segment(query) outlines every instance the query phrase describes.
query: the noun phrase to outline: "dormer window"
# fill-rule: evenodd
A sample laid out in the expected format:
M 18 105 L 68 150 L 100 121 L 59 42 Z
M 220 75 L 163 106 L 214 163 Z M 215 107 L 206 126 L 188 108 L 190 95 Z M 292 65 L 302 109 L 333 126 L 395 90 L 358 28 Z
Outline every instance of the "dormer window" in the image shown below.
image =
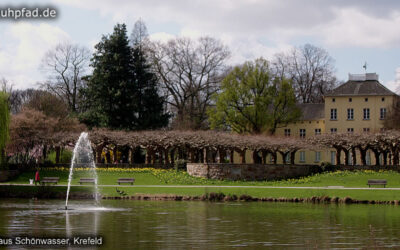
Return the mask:
M 332 102 L 335 102 L 335 98 L 332 98 Z
M 368 102 L 368 98 L 365 98 L 365 102 Z
M 385 98 L 383 96 L 381 100 L 382 100 L 383 103 L 385 100 Z
M 352 98 L 349 98 L 349 102 L 352 102 Z

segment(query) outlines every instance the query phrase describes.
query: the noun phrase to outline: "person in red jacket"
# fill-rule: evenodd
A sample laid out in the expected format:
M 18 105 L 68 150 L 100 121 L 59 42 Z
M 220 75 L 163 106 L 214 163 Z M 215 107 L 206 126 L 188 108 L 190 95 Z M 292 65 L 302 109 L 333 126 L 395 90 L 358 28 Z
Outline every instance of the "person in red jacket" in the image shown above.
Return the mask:
M 38 182 L 40 185 L 40 177 L 39 170 L 37 170 L 35 174 L 35 184 L 36 186 Z

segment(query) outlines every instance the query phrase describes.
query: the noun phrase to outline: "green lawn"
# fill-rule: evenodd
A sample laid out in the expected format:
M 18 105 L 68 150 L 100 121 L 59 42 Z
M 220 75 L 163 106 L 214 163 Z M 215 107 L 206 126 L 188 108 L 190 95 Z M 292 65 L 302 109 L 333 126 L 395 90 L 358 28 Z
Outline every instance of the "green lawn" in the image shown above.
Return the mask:
M 177 172 L 173 170 L 139 169 L 98 169 L 99 185 L 109 185 L 116 184 L 117 179 L 123 177 L 132 177 L 136 179 L 134 186 L 122 186 L 117 189 L 125 191 L 127 195 L 144 194 L 169 194 L 195 196 L 199 196 L 207 193 L 216 192 L 221 192 L 227 195 L 235 195 L 239 196 L 245 194 L 258 198 L 267 197 L 277 198 L 281 197 L 290 198 L 303 198 L 315 196 L 325 196 L 342 198 L 347 196 L 354 199 L 365 200 L 400 200 L 400 191 L 394 190 L 354 190 L 332 189 L 296 189 L 274 188 L 258 188 L 262 186 L 326 187 L 331 186 L 358 187 L 367 187 L 366 183 L 368 179 L 386 179 L 388 183 L 387 187 L 400 187 L 400 173 L 389 171 L 376 172 L 370 171 L 360 171 L 356 172 L 342 171 L 319 174 L 312 176 L 303 178 L 280 181 L 262 181 L 258 182 L 209 180 L 202 178 L 191 177 L 186 172 Z M 60 177 L 60 184 L 66 184 L 68 179 L 68 169 L 61 169 L 57 170 L 41 170 L 41 177 Z M 18 178 L 8 183 L 15 184 L 23 183 L 27 184 L 34 175 L 34 171 L 21 174 Z M 78 184 L 79 178 L 91 177 L 89 170 L 77 169 L 74 173 L 72 184 Z M 135 185 L 208 185 L 216 187 L 138 187 Z M 118 196 L 115 187 L 100 187 L 100 192 L 106 196 Z M 72 187 L 72 192 L 92 192 L 92 187 Z M 24 190 L 35 190 L 39 187 L 11 187 L 18 189 L 21 193 Z M 58 192 L 64 192 L 67 188 L 66 187 L 51 187 L 51 189 Z M 218 185 L 227 186 L 254 186 L 254 188 L 228 187 L 217 187 Z
M 400 173 L 392 171 L 384 171 L 380 172 L 368 171 L 358 171 L 354 172 L 344 171 L 330 172 L 297 179 L 292 179 L 280 181 L 234 181 L 210 180 L 203 178 L 198 178 L 190 176 L 185 172 L 181 171 L 177 172 L 174 170 L 160 170 L 146 168 L 148 169 L 100 169 L 97 171 L 98 179 L 98 184 L 103 185 L 110 185 L 117 184 L 117 179 L 124 177 L 131 177 L 135 178 L 135 185 L 206 185 L 241 186 L 295 186 L 300 187 L 304 186 L 311 187 L 341 186 L 348 187 L 367 187 L 366 183 L 368 179 L 386 179 L 388 183 L 387 187 L 400 187 Z M 41 177 L 60 177 L 60 184 L 67 184 L 69 174 L 68 169 L 62 169 L 58 170 L 41 170 Z M 72 184 L 78 184 L 79 178 L 91 177 L 91 173 L 87 170 L 77 169 L 73 174 L 73 179 Z M 17 179 L 13 180 L 8 183 L 29 183 L 29 179 L 33 179 L 34 175 L 34 171 L 22 173 Z

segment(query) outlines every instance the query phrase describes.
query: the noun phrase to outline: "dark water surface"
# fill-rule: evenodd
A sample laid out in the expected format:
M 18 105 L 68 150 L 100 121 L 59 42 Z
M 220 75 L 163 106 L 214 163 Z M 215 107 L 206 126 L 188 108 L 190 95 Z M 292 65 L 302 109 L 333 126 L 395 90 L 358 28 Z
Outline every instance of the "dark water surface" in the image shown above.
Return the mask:
M 239 202 L 221 203 L 202 202 L 146 201 L 121 201 L 111 200 L 101 201 L 100 208 L 94 206 L 92 201 L 71 201 L 69 206 L 75 210 L 63 211 L 64 202 L 60 200 L 34 200 L 0 199 L 0 237 L 22 236 L 41 237 L 103 236 L 104 244 L 100 249 L 186 249 L 190 248 L 207 249 L 246 248 L 251 249 L 266 248 L 277 249 L 338 248 L 359 249 L 364 248 L 391 247 L 400 248 L 400 207 L 387 205 L 331 205 L 311 204 Z M 23 250 L 29 247 L 18 247 Z

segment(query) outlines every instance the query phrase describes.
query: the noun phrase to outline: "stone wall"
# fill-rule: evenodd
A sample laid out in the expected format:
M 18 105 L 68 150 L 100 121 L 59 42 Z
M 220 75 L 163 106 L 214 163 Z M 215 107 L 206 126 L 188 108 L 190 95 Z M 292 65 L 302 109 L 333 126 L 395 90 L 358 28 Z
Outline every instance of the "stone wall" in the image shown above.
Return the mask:
M 281 165 L 247 164 L 226 164 L 210 163 L 206 164 L 202 163 L 187 163 L 187 171 L 190 176 L 201 177 L 212 179 L 244 180 L 275 180 L 292 178 L 306 176 L 316 172 L 316 166 L 310 165 Z

